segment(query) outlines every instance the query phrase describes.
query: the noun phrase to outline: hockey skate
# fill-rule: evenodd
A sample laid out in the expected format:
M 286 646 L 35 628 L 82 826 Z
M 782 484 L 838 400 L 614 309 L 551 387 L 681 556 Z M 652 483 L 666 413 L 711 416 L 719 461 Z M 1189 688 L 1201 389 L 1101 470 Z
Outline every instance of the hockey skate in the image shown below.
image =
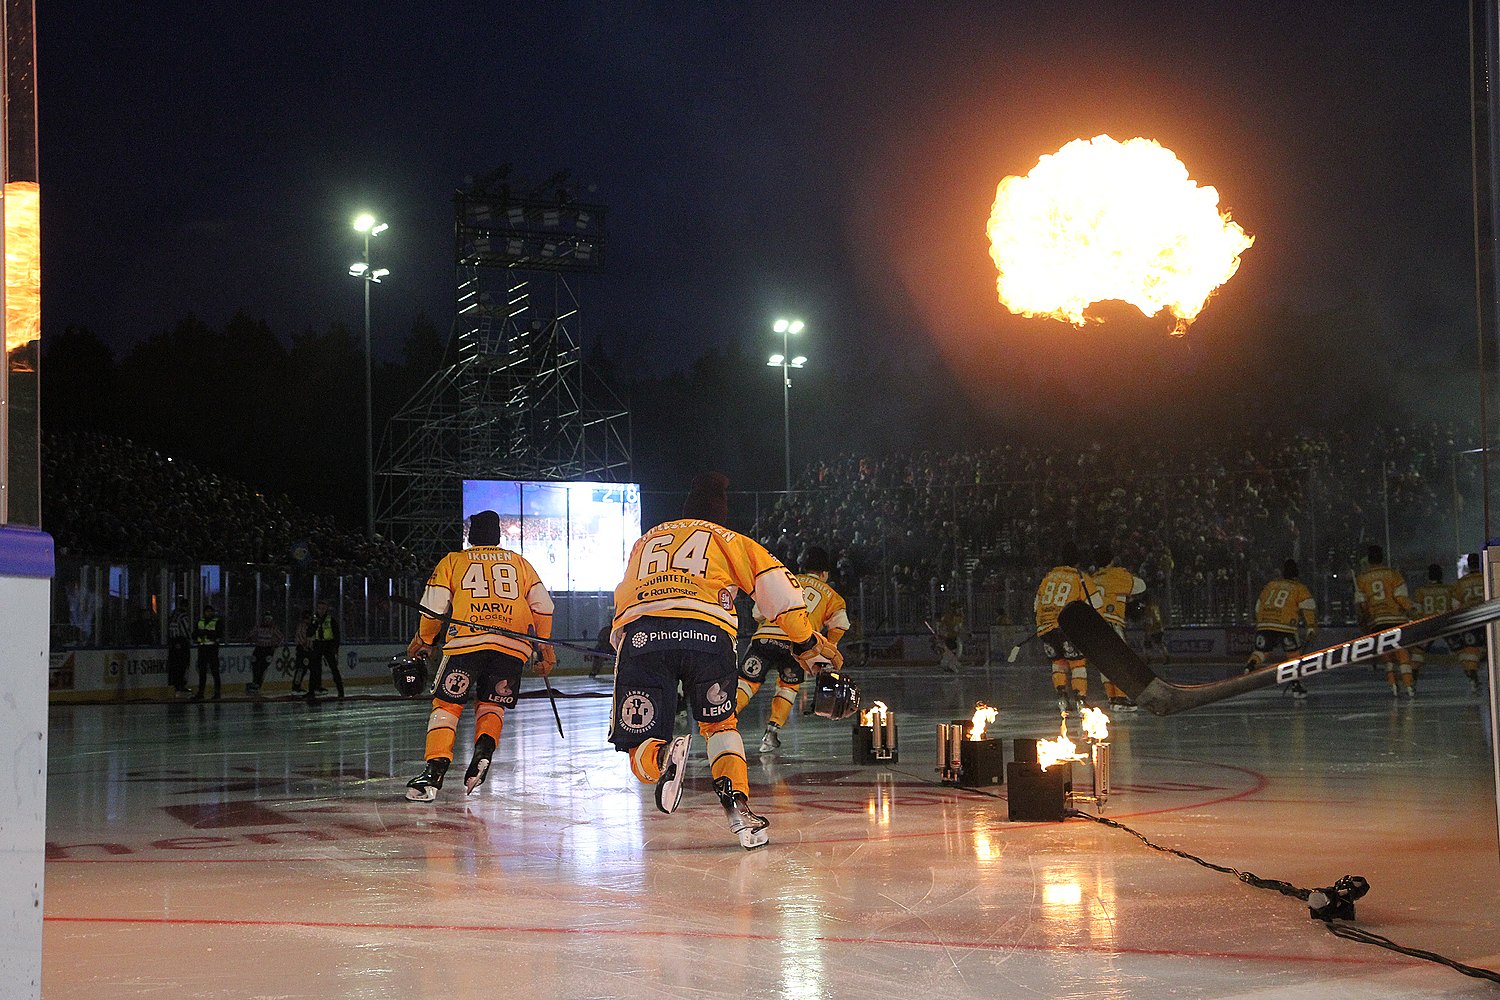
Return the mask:
M 1057 688 L 1057 706 L 1059 711 L 1062 716 L 1067 716 L 1071 710 L 1072 704 L 1070 695 L 1068 689 L 1064 688 Z
M 781 740 L 779 734 L 781 727 L 771 722 L 767 727 L 759 748 L 760 754 L 767 754 L 774 753 L 781 745 Z
M 660 811 L 669 814 L 674 812 L 681 800 L 684 782 L 687 775 L 687 759 L 691 736 L 683 736 L 675 738 L 663 748 L 661 774 L 656 786 L 656 803 Z
M 733 789 L 728 777 L 722 777 L 715 780 L 715 791 L 721 800 L 731 832 L 738 835 L 741 844 L 747 851 L 765 845 L 769 842 L 769 820 L 751 811 L 746 795 Z
M 428 802 L 435 800 L 438 791 L 442 786 L 445 774 L 449 766 L 450 761 L 440 758 L 435 758 L 427 761 L 423 772 L 407 783 L 406 798 L 411 801 Z
M 466 795 L 472 794 L 486 779 L 491 765 L 491 757 L 496 745 L 495 740 L 487 735 L 481 735 L 475 743 L 473 756 L 466 772 L 464 784 Z

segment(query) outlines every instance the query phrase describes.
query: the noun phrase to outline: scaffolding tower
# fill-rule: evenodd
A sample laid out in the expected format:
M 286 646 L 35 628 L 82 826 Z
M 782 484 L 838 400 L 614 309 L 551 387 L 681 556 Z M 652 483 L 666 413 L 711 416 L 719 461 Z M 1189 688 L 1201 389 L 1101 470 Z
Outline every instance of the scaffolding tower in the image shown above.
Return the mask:
M 551 481 L 617 481 L 630 478 L 629 415 L 616 394 L 583 360 L 576 334 L 581 311 L 569 276 L 603 269 L 606 209 L 579 201 L 565 171 L 536 186 L 522 185 L 503 168 L 455 193 L 456 315 L 442 366 L 388 422 L 381 443 L 379 526 L 384 536 L 405 546 L 428 562 L 459 545 L 463 479 Z

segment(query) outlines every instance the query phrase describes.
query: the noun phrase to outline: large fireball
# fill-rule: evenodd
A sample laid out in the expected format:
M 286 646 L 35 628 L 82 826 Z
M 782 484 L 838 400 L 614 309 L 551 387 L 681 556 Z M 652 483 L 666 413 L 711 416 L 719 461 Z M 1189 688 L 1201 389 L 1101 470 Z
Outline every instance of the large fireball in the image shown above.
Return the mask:
M 1234 275 L 1253 238 L 1220 209 L 1217 189 L 1196 184 L 1175 154 L 1151 139 L 1134 138 L 1122 143 L 1105 135 L 1071 141 L 1056 153 L 1043 156 L 1026 177 L 1008 176 L 1000 182 L 987 229 L 998 276 L 999 301 L 1011 312 L 1030 317 L 1051 317 L 1082 327 L 1090 304 L 1122 299 L 1152 317 L 1166 310 L 1174 319 L 1178 335 L 1200 313 L 1212 292 Z

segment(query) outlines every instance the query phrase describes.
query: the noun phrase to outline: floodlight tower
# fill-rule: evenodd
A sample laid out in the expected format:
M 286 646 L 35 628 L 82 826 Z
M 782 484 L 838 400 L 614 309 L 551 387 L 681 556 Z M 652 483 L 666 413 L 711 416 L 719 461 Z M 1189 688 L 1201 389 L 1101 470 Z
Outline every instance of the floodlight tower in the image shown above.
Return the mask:
M 435 558 L 456 545 L 463 479 L 552 480 L 617 480 L 630 475 L 628 414 L 611 388 L 584 364 L 574 331 L 580 322 L 580 307 L 568 277 L 602 270 L 605 257 L 605 207 L 581 202 L 565 171 L 536 186 L 513 179 L 507 167 L 466 185 L 455 193 L 456 315 L 443 366 L 389 422 L 382 446 L 381 522 L 389 535 L 421 555 Z
M 375 532 L 375 507 L 371 368 L 372 364 L 370 303 L 370 286 L 389 274 L 389 270 L 385 268 L 372 269 L 370 258 L 370 239 L 388 229 L 388 224 L 378 221 L 370 213 L 362 213 L 353 221 L 353 228 L 364 235 L 363 260 L 351 264 L 348 272 L 351 276 L 360 278 L 364 287 L 364 355 L 366 491 L 366 536 L 373 539 Z

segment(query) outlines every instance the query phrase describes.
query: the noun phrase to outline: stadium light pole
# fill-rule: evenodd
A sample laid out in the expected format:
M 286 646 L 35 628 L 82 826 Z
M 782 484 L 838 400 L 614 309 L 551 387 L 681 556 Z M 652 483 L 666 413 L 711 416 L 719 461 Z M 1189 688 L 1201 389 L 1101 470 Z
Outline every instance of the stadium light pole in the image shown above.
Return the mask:
M 802 331 L 806 327 L 802 320 L 780 318 L 773 325 L 773 331 L 782 335 L 783 343 L 781 353 L 771 355 L 767 362 L 768 366 L 782 368 L 784 424 L 785 494 L 789 497 L 792 487 L 790 429 L 789 412 L 790 369 L 799 369 L 805 366 L 807 360 L 805 356 L 790 357 L 789 344 L 789 337 Z
M 370 239 L 389 228 L 387 223 L 379 222 L 370 213 L 361 213 L 353 222 L 354 229 L 363 234 L 364 240 L 362 260 L 351 265 L 348 274 L 362 279 L 364 287 L 364 351 L 366 499 L 366 537 L 373 539 L 374 533 L 373 434 L 371 369 L 372 365 L 370 303 L 370 286 L 389 274 L 388 268 L 372 269 L 370 265 Z

